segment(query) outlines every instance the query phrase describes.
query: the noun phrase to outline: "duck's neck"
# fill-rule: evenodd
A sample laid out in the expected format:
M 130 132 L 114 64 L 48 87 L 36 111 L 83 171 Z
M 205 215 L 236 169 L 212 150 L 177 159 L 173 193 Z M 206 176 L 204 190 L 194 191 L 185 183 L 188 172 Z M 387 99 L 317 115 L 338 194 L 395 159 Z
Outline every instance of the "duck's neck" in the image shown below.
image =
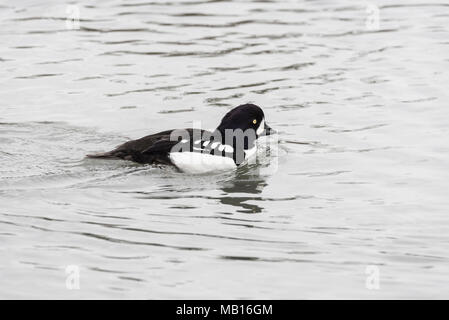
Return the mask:
M 243 147 L 244 150 L 248 150 L 254 148 L 256 145 L 256 141 L 257 137 L 247 133 L 240 130 L 236 130 L 227 128 L 221 128 L 220 126 L 214 130 L 210 139 L 216 141 L 220 142 L 222 144 L 230 145 L 234 148 Z

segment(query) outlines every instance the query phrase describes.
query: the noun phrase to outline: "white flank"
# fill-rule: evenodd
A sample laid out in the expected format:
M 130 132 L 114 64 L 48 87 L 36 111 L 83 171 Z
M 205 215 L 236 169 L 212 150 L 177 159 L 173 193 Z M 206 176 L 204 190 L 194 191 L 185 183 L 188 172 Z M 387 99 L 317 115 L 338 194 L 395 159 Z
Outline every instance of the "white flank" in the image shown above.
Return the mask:
M 248 150 L 244 150 L 245 156 L 245 160 L 246 160 L 253 157 L 256 153 L 257 151 L 257 147 L 255 144 L 255 146 Z
M 231 158 L 195 152 L 174 152 L 169 154 L 169 156 L 174 165 L 184 172 L 194 174 L 205 173 L 213 171 L 221 171 L 232 170 L 237 167 L 233 160 Z

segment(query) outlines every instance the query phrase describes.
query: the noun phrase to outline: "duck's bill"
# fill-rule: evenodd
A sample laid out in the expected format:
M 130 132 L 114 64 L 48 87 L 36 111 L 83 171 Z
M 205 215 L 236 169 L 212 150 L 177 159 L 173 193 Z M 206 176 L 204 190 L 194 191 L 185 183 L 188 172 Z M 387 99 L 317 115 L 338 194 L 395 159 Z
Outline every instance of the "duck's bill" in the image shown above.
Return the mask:
M 265 123 L 265 127 L 263 133 L 262 132 L 261 136 L 266 136 L 276 134 L 277 132 Z

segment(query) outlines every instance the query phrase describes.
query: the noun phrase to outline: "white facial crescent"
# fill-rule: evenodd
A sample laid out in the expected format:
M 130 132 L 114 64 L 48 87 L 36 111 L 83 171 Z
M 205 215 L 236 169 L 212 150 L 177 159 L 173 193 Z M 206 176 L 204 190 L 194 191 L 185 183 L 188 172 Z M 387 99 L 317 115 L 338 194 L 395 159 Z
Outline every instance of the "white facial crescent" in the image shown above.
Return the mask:
M 263 118 L 262 120 L 257 130 L 256 129 L 256 134 L 259 136 L 260 135 L 264 132 L 265 128 L 265 122 Z

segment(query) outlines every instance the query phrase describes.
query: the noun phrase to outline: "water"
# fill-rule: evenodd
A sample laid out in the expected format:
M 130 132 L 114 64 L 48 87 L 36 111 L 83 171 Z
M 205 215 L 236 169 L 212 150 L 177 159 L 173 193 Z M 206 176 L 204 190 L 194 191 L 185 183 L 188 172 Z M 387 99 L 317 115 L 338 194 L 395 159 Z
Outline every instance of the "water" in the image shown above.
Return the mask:
M 78 1 L 68 4 L 57 1 L 32 0 L 0 3 L 0 200 L 0 298 L 449 298 L 448 133 L 449 4 L 442 2 L 408 1 L 373 1 L 368 4 L 349 1 L 189 1 Z M 214 128 L 227 110 L 246 101 L 256 103 L 264 108 L 268 123 L 280 133 L 279 151 L 263 163 L 220 175 L 188 176 L 167 168 L 154 168 L 121 161 L 85 160 L 85 153 L 108 150 L 129 139 L 171 128 L 182 128 L 200 122 L 204 128 Z M 73 266 L 79 269 L 80 290 L 73 289 Z M 79 9 L 80 24 L 65 19 Z

